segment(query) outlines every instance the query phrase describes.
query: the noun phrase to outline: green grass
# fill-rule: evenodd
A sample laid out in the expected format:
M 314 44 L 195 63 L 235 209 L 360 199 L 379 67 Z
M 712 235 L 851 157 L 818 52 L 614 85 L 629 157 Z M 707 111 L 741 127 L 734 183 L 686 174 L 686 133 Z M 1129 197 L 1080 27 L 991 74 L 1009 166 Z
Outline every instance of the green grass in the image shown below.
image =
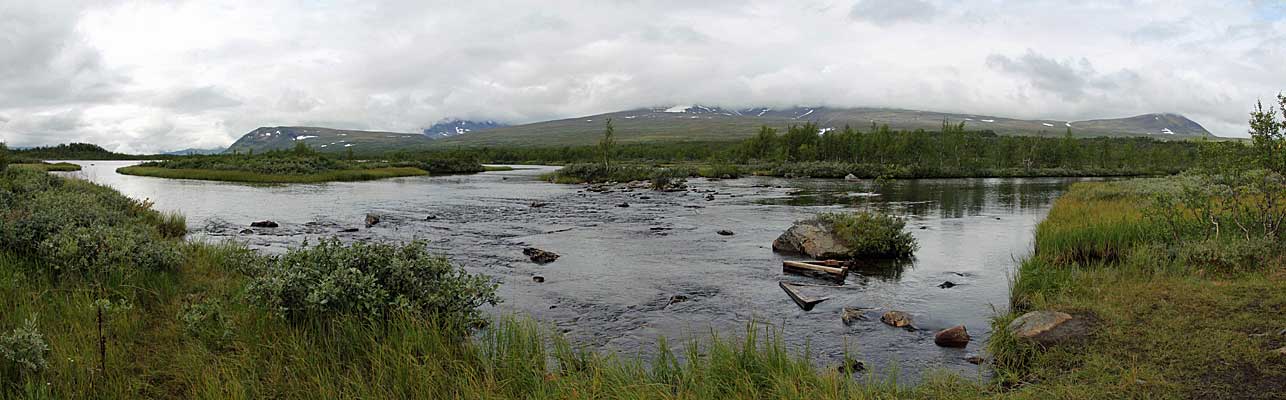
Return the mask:
M 1276 336 L 1286 325 L 1286 264 L 1280 243 L 1248 246 L 1236 238 L 1224 238 L 1220 244 L 1191 238 L 1174 247 L 1161 241 L 1159 223 L 1144 216 L 1152 195 L 1167 188 L 1172 180 L 1136 180 L 1120 182 L 1078 184 L 1056 202 L 1048 217 L 1037 229 L 1036 252 L 1022 263 L 1012 287 L 1012 313 L 997 318 L 989 348 L 996 359 L 999 384 L 1016 388 L 1010 395 L 1055 398 L 1199 398 L 1230 399 L 1281 398 L 1286 389 L 1286 358 L 1270 351 L 1286 344 L 1286 337 Z M 1084 343 L 1060 345 L 1044 351 L 1015 341 L 1003 327 L 1023 311 L 1051 309 L 1089 317 L 1096 322 L 1093 335 Z M 1251 260 L 1233 268 L 1194 256 L 1208 245 L 1231 260 Z
M 64 172 L 79 171 L 83 168 L 80 165 L 66 162 L 61 162 L 57 163 L 27 163 L 11 164 L 10 167 L 17 168 L 24 168 L 33 170 L 50 172 L 51 171 Z
M 270 174 L 231 170 L 183 169 L 176 169 L 156 167 L 133 166 L 120 168 L 116 171 L 121 174 L 178 179 L 188 179 L 222 181 L 254 183 L 316 183 L 342 181 L 363 181 L 399 177 L 428 175 L 428 173 L 420 169 L 411 167 L 392 167 L 344 170 L 334 170 L 311 174 Z
M 484 171 L 490 172 L 501 171 L 513 171 L 514 169 L 513 167 L 507 166 L 484 166 Z

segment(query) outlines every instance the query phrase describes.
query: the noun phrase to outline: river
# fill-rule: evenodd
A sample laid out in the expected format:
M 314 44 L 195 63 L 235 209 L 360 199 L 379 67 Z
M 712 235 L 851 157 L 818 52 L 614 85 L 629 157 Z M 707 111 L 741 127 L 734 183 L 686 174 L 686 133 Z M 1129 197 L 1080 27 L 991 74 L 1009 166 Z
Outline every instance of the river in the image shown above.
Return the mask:
M 731 180 L 690 179 L 691 192 L 666 193 L 643 190 L 591 193 L 582 185 L 555 185 L 536 179 L 554 167 L 535 167 L 470 175 L 399 178 L 365 182 L 266 186 L 119 175 L 113 170 L 135 162 L 76 161 L 85 169 L 69 174 L 113 187 L 130 197 L 153 200 L 155 208 L 185 213 L 192 239 L 236 240 L 268 253 L 277 253 L 308 240 L 334 236 L 345 240 L 406 241 L 420 239 L 471 272 L 489 275 L 499 282 L 504 304 L 489 310 L 492 314 L 531 316 L 585 347 L 645 358 L 654 352 L 657 337 L 664 336 L 676 344 L 709 337 L 712 331 L 724 337 L 744 334 L 749 323 L 777 328 L 793 351 L 808 349 L 818 366 L 838 365 L 846 350 L 874 371 L 898 371 L 904 381 L 913 382 L 926 371 L 943 369 L 974 377 L 986 375 L 985 370 L 965 360 L 968 355 L 983 354 L 992 316 L 1007 309 L 1009 279 L 1020 259 L 1030 252 L 1034 228 L 1068 184 L 1078 179 L 1049 178 L 900 180 L 880 187 L 871 182 L 753 177 Z M 810 312 L 801 311 L 778 286 L 778 281 L 828 284 L 822 281 L 782 273 L 781 261 L 798 258 L 773 254 L 769 244 L 795 221 L 826 210 L 865 208 L 881 210 L 909 217 L 908 227 L 921 245 L 912 262 L 857 270 L 841 288 L 805 287 L 805 294 L 831 297 Z M 933 331 L 963 324 L 974 339 L 964 350 L 934 346 Z M 897 329 L 878 322 L 879 311 L 898 310 L 912 314 L 917 331 Z M 529 262 L 521 251 L 528 245 L 562 254 L 556 262 L 542 266 Z M 846 326 L 839 318 L 844 307 L 872 308 L 869 320 Z M 269 219 L 282 227 L 242 233 L 252 221 Z M 380 214 L 382 222 L 368 229 L 362 224 L 367 213 Z M 344 228 L 360 228 L 358 232 L 340 233 Z M 947 280 L 957 286 L 939 288 Z

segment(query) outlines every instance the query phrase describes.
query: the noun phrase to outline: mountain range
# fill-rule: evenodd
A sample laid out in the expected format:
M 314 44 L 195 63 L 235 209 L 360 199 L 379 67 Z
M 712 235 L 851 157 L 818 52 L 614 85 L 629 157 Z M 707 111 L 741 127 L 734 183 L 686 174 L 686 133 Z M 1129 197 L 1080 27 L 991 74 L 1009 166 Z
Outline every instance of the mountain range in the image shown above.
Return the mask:
M 318 150 L 339 152 L 348 149 L 365 153 L 395 150 L 468 147 L 543 146 L 573 146 L 594 144 L 601 135 L 607 120 L 612 119 L 619 143 L 672 142 L 710 142 L 742 140 L 755 134 L 762 125 L 780 129 L 809 122 L 817 124 L 822 133 L 847 126 L 867 131 L 873 125 L 887 124 L 894 130 L 940 130 L 943 120 L 953 123 L 965 122 L 967 130 L 988 131 L 1003 135 L 1029 135 L 1062 136 L 1069 130 L 1077 137 L 1118 136 L 1142 136 L 1163 139 L 1183 139 L 1212 136 L 1203 126 L 1181 115 L 1165 113 L 1141 115 L 1123 118 L 1074 121 L 1047 119 L 1021 119 L 982 115 L 883 108 L 796 107 L 777 109 L 764 107 L 733 109 L 698 105 L 636 109 L 572 118 L 508 126 L 492 121 L 444 120 L 418 133 L 406 133 L 334 129 L 318 127 L 262 127 L 249 132 L 231 146 L 228 151 L 268 150 L 289 148 L 301 141 Z

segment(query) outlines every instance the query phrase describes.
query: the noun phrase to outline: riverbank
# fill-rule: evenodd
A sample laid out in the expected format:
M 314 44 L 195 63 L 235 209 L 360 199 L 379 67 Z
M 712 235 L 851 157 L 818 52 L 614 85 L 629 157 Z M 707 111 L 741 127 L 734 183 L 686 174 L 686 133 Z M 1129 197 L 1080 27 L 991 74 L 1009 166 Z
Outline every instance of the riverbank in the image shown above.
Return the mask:
M 1218 210 L 1206 215 L 1198 205 L 1156 205 L 1157 199 L 1174 198 L 1204 185 L 1187 177 L 1078 184 L 1057 200 L 1047 219 L 1037 228 L 1035 254 L 1023 262 L 1013 285 L 1010 313 L 995 320 L 990 350 L 995 358 L 998 384 L 1023 392 L 1054 398 L 1159 398 L 1280 399 L 1286 389 L 1286 300 L 1286 262 L 1280 242 L 1259 238 L 1265 233 L 1229 229 L 1217 237 L 1201 226 L 1203 218 L 1225 219 Z M 1088 337 L 1046 349 L 1015 338 L 1007 325 L 1018 316 L 1033 310 L 1059 310 L 1091 324 Z M 1247 196 L 1229 200 L 1253 207 L 1257 197 Z M 1173 227 L 1186 225 L 1181 234 L 1174 233 Z
M 83 168 L 77 164 L 65 162 L 51 163 L 41 162 L 43 163 L 23 163 L 11 164 L 10 167 L 31 169 L 46 172 L 68 172 L 79 171 Z
M 412 167 L 392 167 L 357 169 L 335 170 L 315 173 L 297 174 L 271 174 L 232 170 L 185 169 L 139 166 L 130 166 L 117 169 L 118 173 L 129 175 L 179 179 L 188 179 L 253 183 L 313 183 L 373 180 L 400 177 L 429 175 L 426 171 Z
M 693 163 L 671 164 L 617 164 L 605 167 L 601 164 L 572 164 L 545 176 L 545 180 L 555 183 L 568 184 L 643 181 L 662 179 L 672 180 L 696 177 L 723 179 L 733 179 L 747 175 L 791 178 L 852 179 L 888 180 L 895 179 L 983 178 L 1090 177 L 1134 177 L 1167 175 L 1179 173 L 1181 168 L 1161 169 L 1109 168 L 988 168 L 960 169 L 925 167 L 884 166 L 876 164 L 867 164 L 832 162 L 800 162 L 794 163 L 751 164 L 711 164 Z

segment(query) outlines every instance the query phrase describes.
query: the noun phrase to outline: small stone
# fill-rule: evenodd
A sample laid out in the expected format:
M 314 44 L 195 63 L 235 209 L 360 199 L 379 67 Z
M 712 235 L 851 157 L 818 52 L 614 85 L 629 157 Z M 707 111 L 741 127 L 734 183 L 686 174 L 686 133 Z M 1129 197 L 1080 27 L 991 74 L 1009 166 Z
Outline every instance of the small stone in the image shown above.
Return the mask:
M 939 288 L 948 289 L 958 285 L 950 281 L 946 281 L 938 285 Z
M 959 325 L 941 331 L 935 334 L 934 341 L 936 345 L 944 347 L 950 347 L 961 348 L 966 347 L 971 339 L 963 325 Z
M 687 296 L 683 295 L 675 295 L 671 296 L 667 305 L 672 304 L 688 301 L 689 299 Z
M 377 224 L 381 222 L 380 216 L 373 214 L 367 214 L 365 218 L 365 223 L 368 228 Z
M 734 235 L 734 232 L 733 232 L 729 230 L 719 230 L 717 233 L 720 235 L 725 236 L 729 236 Z
M 244 229 L 239 232 L 241 234 L 254 234 L 255 232 L 251 229 Z
M 425 219 L 426 221 L 433 220 L 437 219 L 437 216 L 433 215 L 429 215 L 425 217 Z
M 853 307 L 843 307 L 841 319 L 845 325 L 850 325 L 858 321 L 863 321 L 867 320 L 865 313 L 865 309 Z
M 250 224 L 251 227 L 260 228 L 275 228 L 279 227 L 279 224 L 273 221 L 269 220 L 262 221 L 257 221 Z
M 529 207 L 534 208 L 539 208 L 547 206 L 550 203 L 535 201 L 534 201 L 529 204 Z
M 347 229 L 343 229 L 339 232 L 344 233 L 350 233 L 357 232 L 360 230 L 357 228 L 345 228 Z
M 900 311 L 887 311 L 880 317 L 881 321 L 888 325 L 896 327 L 909 327 L 912 323 L 911 317 L 910 315 Z
M 919 229 L 922 230 L 927 230 L 927 226 L 920 226 Z
M 1286 356 L 1286 345 L 1282 347 L 1272 351 L 1277 354 L 1282 356 Z
M 623 208 L 627 208 L 631 206 L 627 203 L 619 203 L 621 204 L 617 204 L 616 207 Z
M 545 278 L 542 276 L 537 275 L 532 277 L 532 280 L 537 283 L 541 283 L 545 282 Z
M 964 358 L 964 360 L 970 363 L 975 365 L 979 365 L 985 362 L 984 358 L 980 356 L 972 354 Z
M 708 194 L 705 196 L 705 200 L 708 201 L 713 201 L 715 198 L 714 194 Z
M 641 196 L 637 198 L 641 200 L 648 200 L 652 198 L 649 196 Z

